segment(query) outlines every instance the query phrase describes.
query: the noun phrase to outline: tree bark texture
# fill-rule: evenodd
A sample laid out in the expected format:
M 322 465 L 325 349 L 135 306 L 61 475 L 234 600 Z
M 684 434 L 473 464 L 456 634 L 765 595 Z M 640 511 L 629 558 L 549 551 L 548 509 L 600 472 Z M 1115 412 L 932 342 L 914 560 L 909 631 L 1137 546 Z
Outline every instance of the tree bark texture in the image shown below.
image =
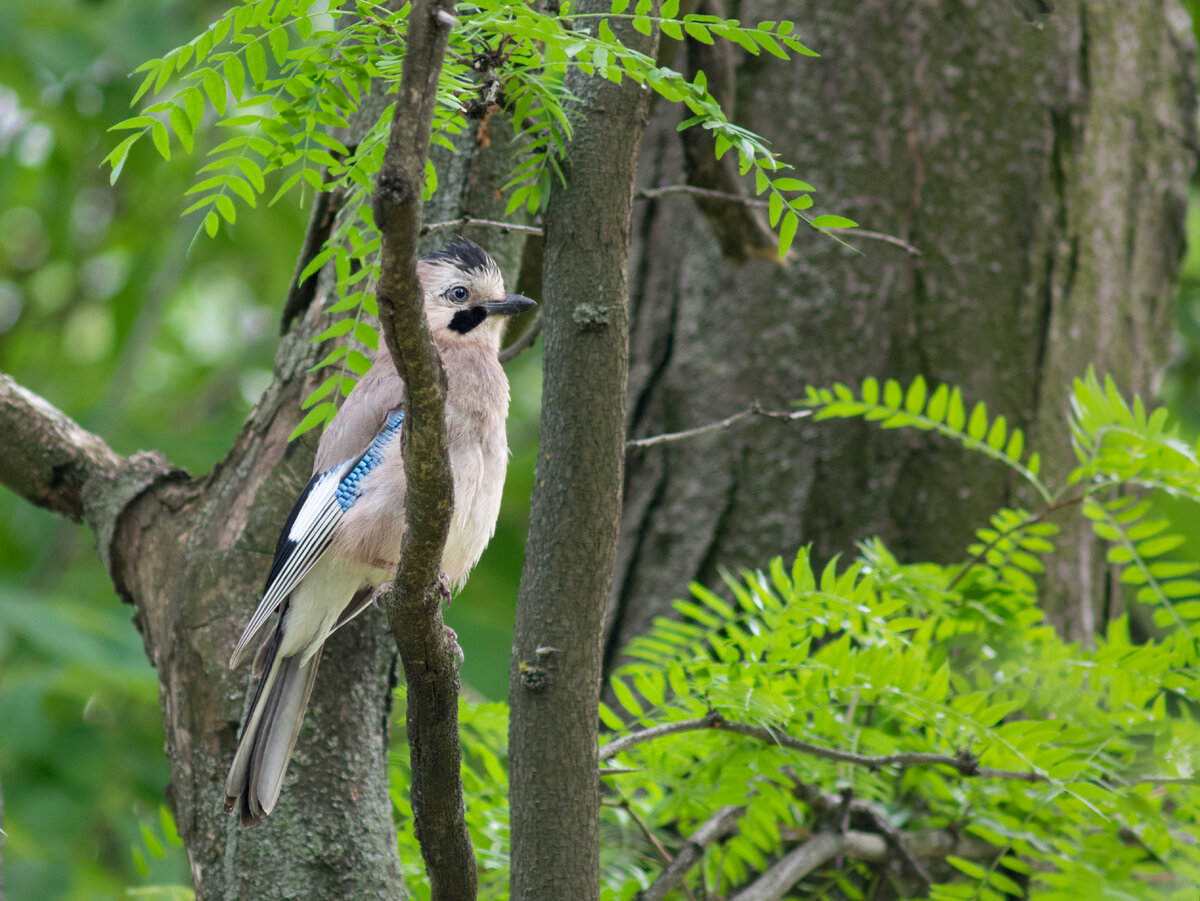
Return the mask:
M 545 219 L 543 410 L 529 533 L 515 625 L 510 686 L 509 761 L 512 841 L 511 896 L 515 901 L 585 901 L 599 897 L 597 716 L 601 670 L 601 630 L 616 551 L 623 472 L 628 351 L 628 291 L 626 275 L 636 154 L 646 114 L 646 92 L 629 82 L 619 85 L 570 70 L 566 86 L 573 95 L 574 134 L 568 144 L 567 185 L 555 185 Z M 613 20 L 621 38 L 651 53 L 653 43 Z M 584 0 L 576 11 L 583 14 L 609 11 L 608 0 Z
M 395 647 L 380 616 L 371 612 L 329 640 L 280 802 L 272 816 L 250 830 L 222 811 L 221 788 L 236 742 L 248 682 L 246 671 L 229 672 L 228 653 L 264 582 L 280 525 L 309 475 L 315 435 L 289 445 L 286 438 L 298 420 L 300 399 L 313 386 L 305 372 L 319 358 L 320 348 L 307 342 L 323 322 L 315 305 L 283 343 L 276 362 L 276 382 L 256 408 L 225 461 L 203 478 L 157 482 L 122 514 L 114 542 L 113 579 L 122 595 L 135 604 L 147 651 L 158 672 L 171 775 L 168 797 L 188 854 L 199 898 L 403 898 L 386 770 L 391 689 L 395 686 Z
M 1070 464 L 1065 401 L 1072 379 L 1093 363 L 1127 390 L 1149 394 L 1166 355 L 1184 236 L 1186 189 L 1195 151 L 1193 51 L 1189 20 L 1171 1 L 1061 2 L 1039 31 L 1003 3 L 869 0 L 851 5 L 745 0 L 724 11 L 747 22 L 791 17 L 803 41 L 824 55 L 787 62 L 689 42 L 687 66 L 706 70 L 712 91 L 725 91 L 735 120 L 766 136 L 799 177 L 818 187 L 813 212 L 841 213 L 920 250 L 844 235 L 860 255 L 804 227 L 783 264 L 762 253 L 761 228 L 673 193 L 635 206 L 629 423 L 631 438 L 676 431 L 721 419 L 755 402 L 786 409 L 808 384 L 854 383 L 868 376 L 950 382 L 1028 432 L 1026 445 L 1042 450 L 1044 472 L 1061 476 Z M 811 541 L 824 559 L 878 533 L 904 559 L 962 560 L 973 531 L 1000 505 L 1028 503 L 1006 470 L 924 432 L 886 432 L 860 421 L 797 424 L 753 418 L 729 429 L 629 453 L 621 544 L 606 634 L 607 664 L 695 579 L 713 585 L 721 567 L 756 566 Z M 1052 614 L 1075 636 L 1094 631 L 1104 602 L 1104 557 L 1083 529 L 1062 536 L 1070 550 L 1047 577 Z M 644 137 L 640 186 L 738 184 L 700 164 L 706 134 L 676 133 L 679 111 L 659 106 Z
M 198 898 L 404 898 L 387 777 L 388 722 L 395 679 L 395 646 L 379 613 L 368 612 L 329 640 L 279 805 L 272 816 L 253 829 L 243 829 L 222 810 L 222 784 L 233 753 L 249 681 L 246 670 L 229 671 L 228 655 L 263 586 L 282 522 L 309 475 L 316 434 L 289 444 L 287 438 L 301 416 L 300 401 L 317 384 L 308 370 L 329 348 L 309 342 L 327 323 L 322 310 L 332 284 L 323 278 L 310 306 L 297 305 L 276 358 L 275 380 L 254 410 L 224 460 L 205 476 L 193 478 L 153 453 L 123 458 L 34 394 L 0 376 L 0 443 L 10 464 L 0 470 L 0 482 L 30 501 L 93 527 L 100 554 L 120 595 L 135 607 L 134 619 L 158 675 L 171 779 L 166 795 L 186 850 Z

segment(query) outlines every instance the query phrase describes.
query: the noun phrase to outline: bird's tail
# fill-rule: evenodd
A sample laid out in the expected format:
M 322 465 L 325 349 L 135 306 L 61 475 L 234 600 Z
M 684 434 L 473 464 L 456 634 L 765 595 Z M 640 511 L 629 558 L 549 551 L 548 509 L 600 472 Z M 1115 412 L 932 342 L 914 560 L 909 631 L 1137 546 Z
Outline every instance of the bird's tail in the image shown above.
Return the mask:
M 251 825 L 272 811 L 278 799 L 289 760 L 294 748 L 313 685 L 320 656 L 320 649 L 305 663 L 301 663 L 302 654 L 282 658 L 277 653 L 283 630 L 277 628 L 266 649 L 262 672 L 225 786 L 225 810 L 230 811 L 237 807 L 243 825 Z

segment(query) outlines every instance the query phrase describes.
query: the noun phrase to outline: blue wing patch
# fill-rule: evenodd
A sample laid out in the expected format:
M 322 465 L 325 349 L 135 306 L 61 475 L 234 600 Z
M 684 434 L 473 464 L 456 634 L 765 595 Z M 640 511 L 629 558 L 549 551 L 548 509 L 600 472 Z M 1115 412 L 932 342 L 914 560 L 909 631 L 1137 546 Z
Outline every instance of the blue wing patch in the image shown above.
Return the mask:
M 336 490 L 335 497 L 343 512 L 349 509 L 361 494 L 362 483 L 366 476 L 378 466 L 382 459 L 384 449 L 400 434 L 404 416 L 404 410 L 396 410 L 391 413 L 367 450 L 348 473 L 342 478 Z
M 380 463 L 389 444 L 400 436 L 404 415 L 403 409 L 391 412 L 369 447 L 360 457 L 350 459 L 313 477 L 294 505 L 281 533 L 262 599 L 232 653 L 230 667 L 236 667 L 258 633 L 283 601 L 291 594 L 328 548 L 337 524 L 361 495 L 366 478 Z

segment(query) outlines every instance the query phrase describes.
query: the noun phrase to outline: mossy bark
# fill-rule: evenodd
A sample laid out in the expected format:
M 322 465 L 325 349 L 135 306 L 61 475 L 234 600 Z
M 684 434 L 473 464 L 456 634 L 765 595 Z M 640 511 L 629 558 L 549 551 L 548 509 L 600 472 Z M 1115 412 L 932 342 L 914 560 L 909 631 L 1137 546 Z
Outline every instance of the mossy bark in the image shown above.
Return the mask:
M 1190 22 L 1174 2 L 1063 2 L 1038 30 L 1003 3 L 868 2 L 824 5 L 747 0 L 729 11 L 745 21 L 792 18 L 802 40 L 823 56 L 787 62 L 735 53 L 736 120 L 759 132 L 817 190 L 814 212 L 837 212 L 918 249 L 845 235 L 857 253 L 818 233 L 801 231 L 784 264 L 756 253 L 753 228 L 739 246 L 723 227 L 715 233 L 686 194 L 659 196 L 635 208 L 629 425 L 631 438 L 679 430 L 721 419 L 753 402 L 786 409 L 808 384 L 852 383 L 867 376 L 950 382 L 1027 432 L 1053 478 L 1071 463 L 1065 421 L 1069 381 L 1093 364 L 1127 390 L 1150 394 L 1166 357 L 1184 230 L 1186 191 L 1195 148 L 1195 90 Z M 754 420 L 723 431 L 630 453 L 622 536 L 608 631 L 606 662 L 685 591 L 688 580 L 718 582 L 720 567 L 757 566 L 811 541 L 820 557 L 854 552 L 855 542 L 878 533 L 904 560 L 962 560 L 973 532 L 999 505 L 1029 503 L 1007 470 L 924 432 L 884 432 L 860 421 L 806 425 Z M 1102 558 L 1084 531 L 1068 528 L 1064 553 L 1046 580 L 1048 609 L 1072 636 L 1090 633 L 1109 607 Z M 697 179 L 675 130 L 679 111 L 659 107 L 644 140 L 640 184 L 646 188 Z

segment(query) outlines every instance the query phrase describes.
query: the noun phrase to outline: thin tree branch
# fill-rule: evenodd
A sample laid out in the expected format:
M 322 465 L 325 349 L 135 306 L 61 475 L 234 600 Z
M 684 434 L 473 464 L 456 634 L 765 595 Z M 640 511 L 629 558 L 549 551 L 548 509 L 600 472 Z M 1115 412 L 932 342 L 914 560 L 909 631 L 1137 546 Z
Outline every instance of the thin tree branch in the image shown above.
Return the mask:
M 385 339 L 406 389 L 407 413 L 404 423 L 404 459 L 407 487 L 405 506 L 407 528 L 394 588 L 387 601 L 388 621 L 401 656 L 407 684 L 407 724 L 411 753 L 414 824 L 435 901 L 467 901 L 476 897 L 477 877 L 474 854 L 465 821 L 457 715 L 458 672 L 441 617 L 440 568 L 452 510 L 452 482 L 445 435 L 445 379 L 424 313 L 422 293 L 416 275 L 416 244 L 420 233 L 421 195 L 439 77 L 453 24 L 453 0 L 416 0 L 410 12 L 406 49 L 393 120 L 374 196 L 375 216 L 383 238 L 377 297 Z
M 679 432 L 663 434 L 626 441 L 626 449 L 651 447 L 660 444 L 688 439 L 709 432 L 727 428 L 751 416 L 757 416 L 785 420 L 798 420 L 812 415 L 812 410 L 786 411 L 774 411 L 762 409 L 757 400 L 748 408 L 719 421 Z
M 663 901 L 666 895 L 682 883 L 687 874 L 701 859 L 707 847 L 733 832 L 739 818 L 745 810 L 745 806 L 727 806 L 719 809 L 697 828 L 679 850 L 674 858 L 647 889 L 635 895 L 635 901 Z
M 543 324 L 542 313 L 539 308 L 533 320 L 521 335 L 507 347 L 502 350 L 499 356 L 500 363 L 504 365 L 514 359 L 534 344 L 541 333 Z
M 599 758 L 602 762 L 647 741 L 682 732 L 714 729 L 752 737 L 799 752 L 824 759 L 866 767 L 875 770 L 891 766 L 920 766 L 943 765 L 955 769 L 960 775 L 969 777 L 1000 778 L 1028 782 L 1047 782 L 1050 778 L 1040 772 L 1021 772 L 979 767 L 975 756 L 964 751 L 954 756 L 922 752 L 902 752 L 886 755 L 865 755 L 817 745 L 797 739 L 781 731 L 751 724 L 727 720 L 718 713 L 714 712 L 702 718 L 674 722 L 628 734 L 612 741 L 600 749 Z
M 437 231 L 452 228 L 463 228 L 468 226 L 495 228 L 507 232 L 521 232 L 534 235 L 543 235 L 543 229 L 539 227 L 494 220 L 478 219 L 465 215 L 457 219 L 450 220 L 424 225 L 420 231 L 420 237 Z
M 716 190 L 681 184 L 641 189 L 635 195 L 635 199 L 651 199 L 668 194 L 688 194 L 713 199 L 723 200 L 748 206 L 765 208 L 769 206 L 769 201 Z M 922 252 L 911 244 L 895 236 L 875 231 L 855 227 L 853 228 L 826 228 L 827 231 L 841 232 L 887 243 L 899 247 L 914 256 L 922 256 Z
M 701 718 L 671 722 L 637 731 L 615 739 L 599 749 L 599 761 L 604 762 L 640 744 L 670 735 L 691 731 L 720 730 L 755 738 L 808 755 L 876 770 L 886 767 L 929 766 L 949 766 L 962 776 L 1008 780 L 1036 783 L 1053 781 L 1048 775 L 1037 771 L 1015 771 L 978 766 L 978 757 L 964 750 L 952 756 L 925 752 L 901 752 L 885 755 L 865 755 L 817 745 L 797 739 L 779 730 L 725 719 L 719 712 L 714 711 Z M 1118 785 L 1146 784 L 1189 785 L 1200 784 L 1200 777 L 1148 775 L 1127 778 L 1107 778 L 1107 784 Z

